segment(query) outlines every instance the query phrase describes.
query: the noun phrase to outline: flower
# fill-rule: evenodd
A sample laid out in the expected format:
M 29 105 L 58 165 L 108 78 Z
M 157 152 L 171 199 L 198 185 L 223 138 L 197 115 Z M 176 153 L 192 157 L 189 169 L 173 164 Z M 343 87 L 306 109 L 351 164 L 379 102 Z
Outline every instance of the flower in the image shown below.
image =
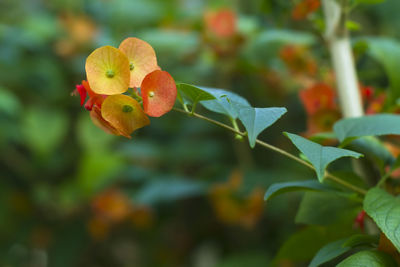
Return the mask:
M 146 42 L 136 38 L 127 38 L 120 44 L 119 49 L 109 46 L 104 46 L 97 49 L 88 56 L 85 67 L 88 81 L 82 81 L 81 85 L 77 85 L 73 95 L 80 95 L 81 106 L 85 103 L 84 108 L 90 111 L 90 115 L 94 124 L 108 133 L 129 138 L 133 131 L 151 123 L 146 114 L 153 117 L 160 117 L 171 110 L 177 97 L 177 91 L 175 81 L 168 72 L 160 70 L 153 48 Z M 133 89 L 124 95 L 129 88 Z M 88 94 L 90 98 L 85 102 Z
M 335 100 L 335 93 L 333 89 L 329 86 L 323 83 L 319 83 L 308 88 L 304 90 L 300 91 L 299 96 L 308 114 L 312 115 L 323 109 L 338 109 Z
M 140 87 L 143 80 L 146 75 L 155 70 L 159 70 L 160 69 L 157 63 L 156 55 L 154 49 L 146 42 L 137 38 L 130 37 L 126 39 L 120 44 L 119 48 L 127 57 L 129 61 L 130 73 L 130 80 L 129 87 Z
M 295 20 L 302 20 L 306 18 L 307 18 L 308 15 L 316 11 L 320 6 L 320 0 L 302 0 L 296 5 L 292 12 L 292 18 Z
M 159 117 L 170 111 L 174 105 L 177 94 L 176 84 L 174 80 L 169 73 L 164 71 L 156 70 L 146 76 L 142 83 L 141 88 L 141 92 L 143 100 L 143 107 L 146 114 L 153 117 Z
M 107 97 L 104 101 L 101 108 L 101 116 L 113 127 L 118 131 L 118 134 L 126 137 L 131 139 L 130 135 L 134 130 L 138 129 L 150 124 L 150 120 L 144 113 L 139 103 L 134 99 L 128 96 L 124 95 L 113 95 Z
M 98 48 L 88 56 L 85 67 L 86 71 L 87 79 L 93 91 L 98 94 L 111 95 L 125 93 L 128 89 L 130 81 L 130 74 L 129 61 L 126 55 L 119 49 L 109 46 L 104 46 L 99 48 Z
M 208 32 L 217 37 L 224 38 L 228 38 L 232 36 L 236 33 L 236 20 L 237 22 L 236 14 L 230 9 L 221 9 L 216 11 L 207 11 L 204 16 L 205 23 L 207 32 Z

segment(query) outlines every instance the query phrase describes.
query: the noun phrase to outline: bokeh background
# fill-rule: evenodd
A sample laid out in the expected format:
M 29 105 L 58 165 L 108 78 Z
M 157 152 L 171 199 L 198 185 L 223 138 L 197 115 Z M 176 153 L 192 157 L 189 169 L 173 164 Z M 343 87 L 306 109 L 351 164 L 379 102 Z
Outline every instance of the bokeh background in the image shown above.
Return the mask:
M 106 134 L 92 124 L 89 114 L 80 106 L 78 98 L 70 95 L 85 77 L 84 66 L 87 55 L 95 48 L 105 45 L 117 46 L 125 37 L 139 37 L 150 43 L 156 51 L 160 67 L 170 72 L 176 81 L 231 90 L 245 97 L 255 106 L 286 106 L 289 114 L 262 135 L 262 139 L 286 149 L 295 150 L 280 132 L 287 131 L 312 136 L 315 132 L 329 131 L 333 121 L 341 116 L 336 104 L 324 107 L 317 115 L 306 108 L 308 99 L 319 98 L 319 93 L 299 98 L 299 92 L 318 86 L 330 96 L 334 83 L 327 47 L 322 37 L 323 15 L 317 1 L 246 0 L 226 1 L 181 0 L 0 0 L 0 266 L 64 267 L 71 266 L 141 266 L 248 267 L 270 266 L 273 262 L 283 266 L 302 266 L 302 254 L 295 260 L 286 259 L 288 254 L 296 254 L 294 249 L 279 250 L 283 243 L 302 225 L 293 223 L 300 195 L 292 194 L 278 197 L 267 204 L 263 200 L 265 189 L 274 182 L 311 178 L 313 174 L 290 160 L 260 148 L 250 149 L 246 140 L 236 140 L 232 134 L 205 122 L 174 112 L 151 120 L 151 126 L 136 131 L 131 140 Z M 370 35 L 400 38 L 400 3 L 396 0 L 389 0 L 376 6 L 359 6 L 352 14 L 352 22 L 348 25 L 354 37 Z M 357 64 L 369 108 L 376 113 L 382 106 L 379 90 L 388 84 L 382 66 L 364 53 L 362 42 L 355 46 Z M 225 119 L 200 108 L 199 112 L 228 123 Z

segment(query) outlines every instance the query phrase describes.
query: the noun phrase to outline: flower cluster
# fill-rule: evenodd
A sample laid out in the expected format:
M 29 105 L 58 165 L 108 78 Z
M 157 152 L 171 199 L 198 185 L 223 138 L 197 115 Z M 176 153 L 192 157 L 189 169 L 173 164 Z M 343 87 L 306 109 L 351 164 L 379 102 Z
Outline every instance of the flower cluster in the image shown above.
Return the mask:
M 159 117 L 170 111 L 175 103 L 177 92 L 175 81 L 168 72 L 162 71 L 158 65 L 154 49 L 146 42 L 137 38 L 127 38 L 120 45 L 118 49 L 110 46 L 104 46 L 96 49 L 87 58 L 85 67 L 87 80 L 76 86 L 75 93 L 80 95 L 82 104 L 90 113 L 93 123 L 108 133 L 129 138 L 133 131 L 150 123 L 148 116 Z M 89 99 L 85 102 L 88 95 Z

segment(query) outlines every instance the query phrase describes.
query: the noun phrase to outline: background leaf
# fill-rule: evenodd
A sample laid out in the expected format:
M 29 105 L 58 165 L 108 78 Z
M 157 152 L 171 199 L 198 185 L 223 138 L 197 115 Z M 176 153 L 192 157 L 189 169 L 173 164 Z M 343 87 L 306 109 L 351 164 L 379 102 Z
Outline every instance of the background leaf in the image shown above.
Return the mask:
M 317 174 L 319 180 L 322 181 L 324 177 L 326 168 L 329 164 L 337 159 L 344 157 L 351 157 L 358 158 L 363 155 L 349 150 L 326 146 L 322 146 L 297 135 L 289 133 L 285 133 L 288 137 L 293 143 L 308 159 L 314 167 Z
M 352 221 L 362 209 L 360 202 L 350 197 L 353 195 L 347 195 L 331 192 L 306 192 L 303 197 L 301 202 L 295 219 L 296 223 L 300 223 L 316 225 L 327 225 L 337 223 L 340 221 L 345 220 Z
M 386 38 L 381 38 L 373 37 L 362 39 L 368 44 L 368 53 L 374 58 L 382 64 L 389 79 L 392 96 L 396 99 L 400 96 L 400 76 L 398 75 L 398 71 L 400 68 L 400 43 L 392 39 Z

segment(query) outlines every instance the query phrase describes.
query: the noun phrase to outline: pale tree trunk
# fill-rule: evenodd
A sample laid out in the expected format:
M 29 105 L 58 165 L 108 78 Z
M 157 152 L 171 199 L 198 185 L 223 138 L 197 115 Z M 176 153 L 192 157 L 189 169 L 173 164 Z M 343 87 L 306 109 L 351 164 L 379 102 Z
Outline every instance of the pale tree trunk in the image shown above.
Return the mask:
M 363 109 L 359 90 L 359 86 L 348 32 L 345 26 L 345 12 L 343 12 L 341 7 L 336 0 L 322 0 L 323 9 L 325 14 L 325 20 L 326 26 L 325 37 L 328 42 L 335 74 L 337 89 L 341 110 L 344 117 L 358 117 L 363 115 Z

